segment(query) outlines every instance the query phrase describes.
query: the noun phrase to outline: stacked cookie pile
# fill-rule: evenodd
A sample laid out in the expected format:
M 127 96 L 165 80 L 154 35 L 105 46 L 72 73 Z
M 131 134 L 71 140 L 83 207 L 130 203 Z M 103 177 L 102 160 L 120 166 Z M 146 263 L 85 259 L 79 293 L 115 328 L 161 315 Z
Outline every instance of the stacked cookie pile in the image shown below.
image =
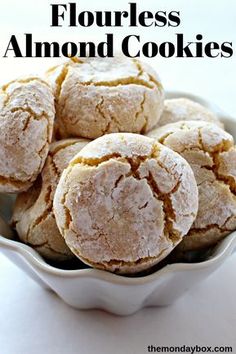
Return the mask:
M 90 266 L 122 274 L 136 273 L 148 269 L 166 257 L 174 249 L 183 252 L 206 248 L 215 244 L 226 235 L 236 228 L 236 151 L 232 136 L 223 130 L 223 126 L 214 114 L 199 104 L 187 99 L 174 99 L 164 100 L 164 92 L 159 78 L 151 67 L 136 60 L 119 57 L 106 59 L 73 59 L 48 71 L 44 78 L 30 77 L 14 81 L 1 87 L 0 95 L 0 193 L 18 193 L 11 221 L 21 241 L 31 246 L 47 259 L 60 262 L 77 257 Z

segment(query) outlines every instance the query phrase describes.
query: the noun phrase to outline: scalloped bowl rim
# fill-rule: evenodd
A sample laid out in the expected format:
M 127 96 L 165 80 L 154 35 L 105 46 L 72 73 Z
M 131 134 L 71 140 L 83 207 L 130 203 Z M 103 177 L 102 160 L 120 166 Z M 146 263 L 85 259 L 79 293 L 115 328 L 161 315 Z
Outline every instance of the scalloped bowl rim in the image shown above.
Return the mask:
M 236 232 L 233 232 L 222 241 L 221 241 L 217 247 L 218 253 L 216 250 L 215 254 L 205 261 L 194 263 L 174 263 L 165 266 L 161 269 L 148 275 L 137 277 L 135 278 L 122 276 L 120 275 L 97 269 L 90 268 L 86 269 L 66 270 L 60 269 L 47 264 L 45 260 L 33 249 L 29 246 L 16 241 L 10 240 L 0 235 L 0 245 L 4 247 L 20 253 L 31 264 L 45 272 L 49 273 L 56 276 L 65 277 L 87 277 L 94 278 L 114 283 L 114 284 L 133 285 L 149 283 L 159 278 L 164 274 L 171 272 L 172 273 L 180 271 L 191 271 L 197 269 L 203 269 L 213 265 L 226 257 L 230 251 L 236 248 Z

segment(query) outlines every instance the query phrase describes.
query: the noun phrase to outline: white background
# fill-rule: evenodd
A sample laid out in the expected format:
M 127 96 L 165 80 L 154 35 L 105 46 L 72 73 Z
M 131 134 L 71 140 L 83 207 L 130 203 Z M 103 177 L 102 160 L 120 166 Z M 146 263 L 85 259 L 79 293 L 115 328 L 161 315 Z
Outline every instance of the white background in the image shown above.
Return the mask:
M 147 345 L 232 345 L 236 354 L 236 336 L 235 332 L 236 322 L 236 255 L 232 256 L 223 266 L 204 283 L 199 284 L 175 304 L 166 308 L 146 309 L 133 316 L 124 318 L 116 317 L 100 311 L 78 311 L 70 308 L 54 295 L 42 289 L 0 254 L 0 354 L 79 353 L 96 353 L 100 354 L 123 353 L 128 354 L 147 353 Z M 121 39 L 128 34 L 139 34 L 143 41 L 174 41 L 176 33 L 184 33 L 186 40 L 194 40 L 196 34 L 201 33 L 206 41 L 214 41 L 218 42 L 229 41 L 236 43 L 236 4 L 234 0 L 201 0 L 161 1 L 137 1 L 139 10 L 149 10 L 155 12 L 159 10 L 177 10 L 181 12 L 181 25 L 177 28 L 139 28 L 135 30 L 128 28 L 113 29 L 91 28 L 84 29 L 63 27 L 59 28 L 50 28 L 50 1 L 11 0 L 5 1 L 0 0 L 0 84 L 22 75 L 37 72 L 41 73 L 50 66 L 55 64 L 59 60 L 51 59 L 2 58 L 12 33 L 16 35 L 23 49 L 24 33 L 33 33 L 34 40 L 40 41 L 53 40 L 69 41 L 104 40 L 104 33 L 112 31 L 116 35 L 118 47 Z M 157 57 L 149 60 L 161 76 L 165 88 L 190 92 L 211 100 L 232 116 L 236 116 L 235 97 L 236 67 L 236 52 L 231 59 L 192 59 L 165 59 Z M 78 10 L 127 10 L 128 1 L 104 1 L 80 0 L 78 4 Z

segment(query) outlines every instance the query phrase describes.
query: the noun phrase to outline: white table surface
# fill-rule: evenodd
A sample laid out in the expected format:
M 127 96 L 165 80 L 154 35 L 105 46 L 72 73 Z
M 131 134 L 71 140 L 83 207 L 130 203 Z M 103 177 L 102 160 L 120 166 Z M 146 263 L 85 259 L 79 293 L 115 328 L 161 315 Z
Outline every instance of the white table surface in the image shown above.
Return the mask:
M 87 354 L 93 353 L 106 354 L 136 354 L 147 353 L 147 345 L 180 345 L 218 346 L 225 345 L 234 347 L 234 354 L 236 350 L 236 307 L 235 303 L 236 293 L 236 253 L 215 273 L 203 283 L 198 285 L 173 305 L 168 307 L 145 309 L 130 317 L 117 317 L 101 311 L 83 311 L 75 310 L 62 302 L 56 295 L 42 289 L 2 256 L 0 258 L 0 354 L 6 354 L 72 354 L 76 353 Z
M 233 352 L 236 353 L 236 254 L 227 260 L 223 266 L 206 281 L 198 285 L 170 307 L 145 309 L 130 317 L 122 318 L 99 311 L 79 311 L 69 307 L 53 294 L 42 289 L 0 254 L 0 354 L 56 354 L 89 353 L 106 354 L 117 353 L 132 354 L 147 353 L 147 345 L 190 345 L 233 346 Z M 230 114 L 236 116 L 235 98 L 236 66 L 235 54 L 231 59 L 165 59 L 155 58 L 148 61 L 160 72 L 165 87 L 169 89 L 187 91 L 204 97 L 211 100 Z M 33 32 L 38 40 L 57 39 L 59 34 L 74 41 L 78 40 L 80 29 L 49 29 L 49 1 L 45 0 L 34 2 L 27 0 L 21 1 L 10 0 L 0 3 L 0 84 L 28 72 L 43 71 L 49 66 L 54 64 L 56 60 L 50 59 L 5 59 L 1 58 L 11 34 L 19 35 L 25 32 Z M 195 34 L 202 33 L 207 41 L 236 41 L 236 5 L 234 0 L 217 1 L 209 0 L 190 1 L 186 0 L 177 1 L 172 0 L 161 6 L 154 0 L 142 2 L 137 0 L 141 10 L 155 9 L 181 10 L 182 25 L 177 29 L 139 29 L 131 32 L 141 34 L 144 40 L 173 40 L 174 34 L 183 32 L 189 40 L 193 40 Z M 126 9 L 128 1 L 120 0 L 119 2 L 82 0 L 78 3 L 85 9 Z M 82 33 L 85 39 L 95 36 L 102 40 L 106 30 L 88 29 Z M 116 32 L 116 36 L 121 37 L 130 33 L 130 29 L 124 28 Z

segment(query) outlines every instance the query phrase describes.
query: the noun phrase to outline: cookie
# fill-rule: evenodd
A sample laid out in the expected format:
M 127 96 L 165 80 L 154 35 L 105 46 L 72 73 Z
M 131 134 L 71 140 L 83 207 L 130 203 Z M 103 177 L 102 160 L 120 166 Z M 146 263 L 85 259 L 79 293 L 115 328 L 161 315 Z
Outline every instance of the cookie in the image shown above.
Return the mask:
M 47 73 L 47 78 L 53 87 L 56 100 L 56 110 L 58 133 L 60 137 L 74 137 L 96 138 L 107 133 L 118 132 L 122 132 L 145 133 L 155 126 L 159 119 L 163 110 L 164 94 L 162 86 L 159 78 L 152 68 L 147 65 L 136 60 L 130 59 L 123 57 L 118 57 L 114 58 L 87 58 L 83 60 L 73 59 L 62 65 L 51 69 Z
M 33 183 L 41 171 L 45 162 L 48 152 L 52 136 L 55 111 L 54 106 L 54 97 L 51 89 L 48 84 L 39 78 L 35 77 L 29 77 L 11 82 L 0 89 L 0 192 L 10 193 L 14 193 L 27 190 Z
M 215 114 L 202 105 L 196 102 L 186 98 L 177 98 L 173 99 L 166 99 L 164 102 L 164 110 L 158 123 L 157 124 L 158 127 L 171 123 L 173 123 L 184 120 L 185 121 L 194 120 L 198 121 L 198 120 L 211 122 L 223 128 L 223 124 L 220 121 Z
M 59 179 L 62 172 L 74 155 L 80 151 L 80 149 L 86 145 L 88 141 L 84 139 L 67 139 L 52 144 L 44 167 L 41 174 L 34 185 L 26 192 L 19 194 L 16 201 L 13 213 L 13 223 L 21 240 L 35 249 L 45 258 L 55 261 L 63 261 L 74 257 L 66 245 L 57 227 L 52 207 L 55 190 Z
M 188 121 L 170 124 L 154 130 L 148 134 L 166 146 L 177 152 L 188 161 L 192 168 L 198 185 L 199 195 L 199 208 L 197 217 L 187 236 L 183 240 L 177 248 L 182 251 L 191 251 L 215 245 L 220 240 L 236 228 L 236 150 L 232 136 L 219 127 L 212 123 L 197 121 Z
M 94 267 L 122 274 L 136 273 L 146 269 L 157 263 L 170 253 L 188 231 L 196 216 L 198 205 L 198 194 L 196 182 L 192 171 L 188 163 L 178 154 L 147 137 L 130 133 L 114 133 L 99 138 L 91 142 L 76 155 L 64 171 L 57 187 L 54 199 L 54 210 L 57 224 L 69 248 L 85 263 Z

